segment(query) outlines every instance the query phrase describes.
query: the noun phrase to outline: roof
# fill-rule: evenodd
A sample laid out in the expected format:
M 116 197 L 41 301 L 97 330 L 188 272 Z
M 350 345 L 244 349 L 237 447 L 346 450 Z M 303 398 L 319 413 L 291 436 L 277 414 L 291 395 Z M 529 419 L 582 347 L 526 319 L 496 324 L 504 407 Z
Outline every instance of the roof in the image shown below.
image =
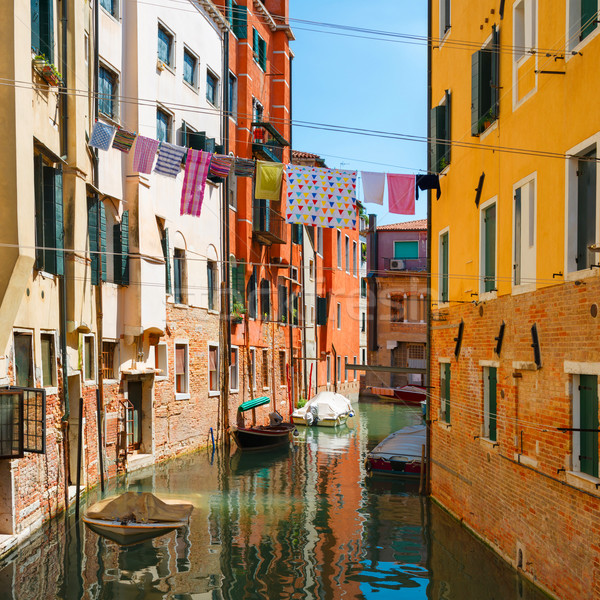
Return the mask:
M 318 159 L 322 158 L 319 155 L 311 153 L 294 150 L 292 150 L 292 157 L 295 158 L 305 158 Z
M 292 163 L 302 165 L 309 166 L 326 167 L 325 160 L 317 154 L 299 151 L 292 149 L 291 153 L 292 159 Z
M 422 219 L 420 220 L 411 221 L 400 223 L 377 226 L 377 231 L 427 231 L 427 219 Z

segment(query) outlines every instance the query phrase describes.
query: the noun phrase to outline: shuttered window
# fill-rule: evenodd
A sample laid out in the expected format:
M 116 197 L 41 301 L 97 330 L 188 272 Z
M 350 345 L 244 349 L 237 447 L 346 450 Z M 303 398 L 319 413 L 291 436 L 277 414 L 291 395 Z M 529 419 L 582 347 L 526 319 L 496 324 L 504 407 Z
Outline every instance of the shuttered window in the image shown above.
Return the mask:
M 207 277 L 208 299 L 208 310 L 215 310 L 217 305 L 216 304 L 216 298 L 217 292 L 216 287 L 217 275 L 216 264 L 214 261 L 208 260 L 207 263 Z
M 158 59 L 165 63 L 167 65 L 171 65 L 172 55 L 172 47 L 173 37 L 164 27 L 158 26 Z
M 117 76 L 113 73 L 104 67 L 100 65 L 98 73 L 99 80 L 98 83 L 99 88 L 98 105 L 99 112 L 111 118 L 117 118 Z
M 261 318 L 265 320 L 269 320 L 271 312 L 270 303 L 271 303 L 270 296 L 270 284 L 268 280 L 262 279 L 260 286 L 260 304 Z
M 589 250 L 589 246 L 594 244 L 596 240 L 596 148 L 594 150 L 583 156 L 578 160 L 577 169 L 577 253 L 576 258 L 577 270 L 585 269 L 597 263 L 596 255 Z
M 43 163 L 43 157 L 39 154 L 34 157 L 35 214 L 36 224 L 36 265 L 38 269 L 57 275 L 64 275 L 64 252 L 63 195 L 62 168 L 55 169 Z
M 125 211 L 122 215 L 121 219 L 121 223 L 115 223 L 113 226 L 113 276 L 114 283 L 121 285 L 129 285 L 129 212 Z
M 231 297 L 231 307 L 233 311 L 234 305 L 239 305 L 239 308 L 245 308 L 245 262 L 242 260 L 236 261 L 235 257 L 231 255 L 230 262 L 230 275 Z
M 484 434 L 490 441 L 497 441 L 497 369 L 494 367 L 484 367 Z
M 280 322 L 285 323 L 288 319 L 288 297 L 287 286 L 283 285 L 278 285 L 278 313 Z
M 253 53 L 254 59 L 259 65 L 263 71 L 266 71 L 267 53 L 267 47 L 266 42 L 259 34 L 257 30 L 253 28 Z
M 582 431 L 579 434 L 579 455 L 580 471 L 594 477 L 598 477 L 598 431 L 599 426 L 598 411 L 598 380 L 597 376 L 587 375 L 579 375 L 579 401 L 580 427 Z
M 482 211 L 483 221 L 483 287 L 483 291 L 490 292 L 496 290 L 496 204 L 492 204 L 487 208 Z
M 580 0 L 581 4 L 581 30 L 579 39 L 582 40 L 592 33 L 596 29 L 598 22 L 598 0 Z
M 54 0 L 31 0 L 31 46 L 33 51 L 37 54 L 44 55 L 50 63 L 54 63 Z
M 448 363 L 442 363 L 440 366 L 440 388 L 441 410 L 441 416 L 444 422 L 450 423 L 451 406 L 450 403 L 450 391 L 451 369 L 451 365 Z
M 232 15 L 231 22 L 234 35 L 239 39 L 247 39 L 247 21 L 248 11 L 246 6 L 240 5 L 235 2 L 232 2 Z
M 440 236 L 440 284 L 439 282 L 440 290 L 440 302 L 449 302 L 449 238 L 448 231 Z
M 163 255 L 165 262 L 165 285 L 167 294 L 172 294 L 171 273 L 170 250 L 169 247 L 169 232 L 167 228 L 161 230 L 161 243 Z
M 183 249 L 175 248 L 173 260 L 174 268 L 174 302 L 177 304 L 185 304 L 187 298 L 186 265 L 185 252 Z
M 257 297 L 257 273 L 258 267 L 255 266 L 252 274 L 249 279 L 247 288 L 248 306 L 248 317 L 255 319 L 257 315 L 257 304 L 258 306 Z
M 435 107 L 431 110 L 430 127 L 431 168 L 434 172 L 440 172 L 450 164 L 451 145 L 449 143 L 451 139 L 450 132 L 451 98 L 450 92 L 446 91 L 444 104 Z
M 494 27 L 491 44 L 487 47 L 474 53 L 472 57 L 472 94 L 471 117 L 471 132 L 473 136 L 478 136 L 494 121 L 498 118 L 499 102 L 499 31 Z
M 327 303 L 327 298 L 317 296 L 317 325 L 327 325 L 328 318 Z
M 98 285 L 100 280 L 100 266 L 101 264 L 102 281 L 107 281 L 106 230 L 106 217 L 104 204 L 96 198 L 88 198 L 88 229 L 89 247 L 91 266 L 91 279 L 92 285 Z

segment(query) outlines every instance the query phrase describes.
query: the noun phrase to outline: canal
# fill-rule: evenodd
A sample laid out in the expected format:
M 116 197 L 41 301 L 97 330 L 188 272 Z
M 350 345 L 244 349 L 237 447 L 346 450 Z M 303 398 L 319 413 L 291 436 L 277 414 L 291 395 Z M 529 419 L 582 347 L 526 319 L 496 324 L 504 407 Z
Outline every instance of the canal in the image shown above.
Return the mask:
M 220 599 L 329 599 L 542 600 L 546 598 L 433 503 L 418 496 L 418 483 L 368 479 L 363 465 L 365 454 L 391 431 L 420 421 L 420 410 L 389 405 L 359 403 L 349 426 L 339 430 L 302 429 L 290 448 L 262 453 L 200 451 L 129 475 L 118 484 L 111 482 L 110 494 L 128 490 L 154 491 L 160 495 L 188 500 L 194 504 L 190 527 L 135 546 L 121 547 L 62 517 L 53 521 L 0 564 L 0 596 L 1 600 L 90 599 L 171 599 L 175 600 Z M 96 491 L 91 492 L 89 502 L 98 499 Z

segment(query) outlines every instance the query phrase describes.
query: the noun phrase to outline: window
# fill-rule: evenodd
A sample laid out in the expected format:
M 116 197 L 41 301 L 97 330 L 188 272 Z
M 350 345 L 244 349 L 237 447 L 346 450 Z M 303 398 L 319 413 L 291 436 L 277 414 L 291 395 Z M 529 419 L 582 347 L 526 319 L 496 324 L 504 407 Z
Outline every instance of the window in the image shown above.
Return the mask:
M 366 243 L 361 243 L 361 266 L 367 263 L 367 247 Z
M 573 430 L 572 438 L 573 450 L 573 470 L 588 474 L 593 477 L 598 477 L 598 465 L 599 461 L 598 450 L 598 435 L 597 431 L 599 427 L 598 412 L 598 377 L 594 375 L 582 375 L 573 375 Z
M 247 14 L 248 10 L 246 6 L 237 4 L 234 0 L 231 4 L 231 17 L 230 22 L 232 26 L 233 32 L 238 39 L 247 39 Z
M 366 332 L 366 313 L 363 311 L 361 314 L 361 332 Z
M 451 0 L 439 0 L 439 35 L 440 39 L 444 37 L 446 33 L 450 30 L 451 26 Z
M 514 59 L 516 62 L 525 56 L 529 55 L 536 45 L 536 13 L 535 15 L 536 4 L 535 0 L 521 0 L 513 5 L 514 17 Z
M 405 322 L 405 305 L 406 295 L 393 295 L 390 297 L 391 309 L 391 322 Z
M 233 311 L 234 307 L 238 313 L 243 309 L 245 309 L 245 261 L 241 260 L 236 260 L 235 256 L 230 255 L 230 277 L 231 299 L 231 307 Z
M 113 380 L 116 379 L 115 374 L 115 358 L 116 350 L 118 346 L 117 342 L 111 341 L 103 341 L 102 346 L 102 373 L 103 379 Z
M 237 78 L 229 71 L 228 80 L 228 90 L 227 107 L 227 111 L 229 116 L 235 119 L 237 115 Z
M 513 237 L 514 243 L 513 250 L 514 254 L 513 267 L 513 282 L 514 286 L 531 283 L 535 285 L 536 267 L 536 253 L 535 242 L 536 222 L 535 199 L 535 180 L 531 180 L 514 190 L 514 233 Z
M 236 347 L 231 347 L 231 354 L 229 370 L 229 383 L 230 391 L 238 392 L 239 388 L 239 349 Z
M 357 371 L 352 370 L 352 380 L 355 380 L 357 377 Z M 353 361 L 354 365 L 358 364 L 357 363 L 357 358 L 355 355 Z
M 164 63 L 165 65 L 172 66 L 172 60 L 174 56 L 173 47 L 173 36 L 164 26 L 158 25 L 158 59 Z
M 154 348 L 154 367 L 156 371 L 156 377 L 160 377 L 164 378 L 168 376 L 168 347 L 166 343 L 158 343 Z
M 42 156 L 38 154 L 34 158 L 35 214 L 36 238 L 36 268 L 57 275 L 62 275 L 64 271 L 64 258 L 62 250 L 64 246 L 63 201 L 62 168 L 56 169 L 45 164 Z
M 345 236 L 345 268 L 347 273 L 350 273 L 350 241 L 348 236 Z
M 290 295 L 290 302 L 291 310 L 290 321 L 291 325 L 295 326 L 299 326 L 299 298 L 298 294 L 292 293 Z
M 496 204 L 492 203 L 481 210 L 481 269 L 482 283 L 480 292 L 491 292 L 496 290 Z
M 499 33 L 494 25 L 491 41 L 486 47 L 472 54 L 472 94 L 471 117 L 471 135 L 478 136 L 498 118 L 499 100 Z
M 233 209 L 233 210 L 237 210 L 237 178 L 234 173 L 232 169 L 228 177 L 229 181 L 228 192 L 228 197 L 229 207 Z
M 308 322 L 309 323 L 314 323 L 315 317 L 315 308 L 316 307 L 312 306 L 310 308 L 310 318 Z
M 292 224 L 291 227 L 292 239 L 292 243 L 295 244 L 301 244 L 302 242 L 302 238 L 303 228 L 302 224 Z
M 597 20 L 598 4 L 597 0 L 570 0 L 568 7 L 568 49 L 571 50 L 592 33 L 597 27 Z
M 365 365 L 367 364 L 367 360 L 366 349 L 362 348 L 364 349 L 361 349 L 361 358 L 362 362 L 361 364 Z
M 253 98 L 253 122 L 261 122 L 263 121 L 263 117 L 264 109 L 261 103 L 255 98 Z
M 267 48 L 266 41 L 259 35 L 257 30 L 253 28 L 253 54 L 254 60 L 258 63 L 262 70 L 266 72 L 267 56 Z
M 337 356 L 336 362 L 337 380 L 338 384 L 341 380 L 341 356 Z
M 207 260 L 207 279 L 208 301 L 208 310 L 217 310 L 217 266 L 215 262 L 211 260 Z
M 419 256 L 418 241 L 394 241 L 394 259 L 417 259 Z
M 197 66 L 198 62 L 197 57 L 193 54 L 186 48 L 183 55 L 183 78 L 186 83 L 193 87 L 197 87 Z
M 186 265 L 185 250 L 176 248 L 174 250 L 173 264 L 174 280 L 174 302 L 177 304 L 186 304 L 187 288 L 187 282 Z
M 317 253 L 321 256 L 323 256 L 323 249 L 324 245 L 323 234 L 323 229 L 319 227 L 316 228 L 317 242 Z
M 90 335 L 85 335 L 83 338 L 83 364 L 84 380 L 89 381 L 94 381 L 96 372 L 95 365 L 95 351 L 94 336 Z
M 263 389 L 269 389 L 269 368 L 268 359 L 269 355 L 268 350 L 262 349 L 262 366 L 261 364 L 262 371 L 262 381 Z
M 344 381 L 348 382 L 349 380 L 349 376 L 348 378 L 349 373 L 348 366 L 348 358 L 346 355 L 344 365 Z
M 17 386 L 30 388 L 34 387 L 34 371 L 33 348 L 33 337 L 31 333 L 21 332 L 14 332 L 14 354 L 15 382 Z
M 287 319 L 288 313 L 288 299 L 287 286 L 283 285 L 279 282 L 278 288 L 278 308 L 279 322 L 285 323 Z M 279 281 L 283 281 L 283 277 L 279 277 Z
M 219 346 L 209 344 L 208 349 L 208 358 L 209 380 L 209 391 L 213 393 L 219 393 Z
M 15 458 L 22 457 L 25 452 L 30 452 L 43 454 L 46 450 L 46 394 L 45 390 L 11 388 L 0 390 L 0 458 Z
M 54 6 L 54 0 L 31 0 L 31 47 L 36 54 L 41 54 L 45 56 L 49 62 L 54 63 L 54 18 L 53 14 Z
M 337 329 L 340 330 L 341 328 L 341 303 L 337 303 Z
M 327 384 L 328 386 L 331 382 L 331 356 L 327 354 L 326 359 L 326 368 Z
M 218 106 L 219 78 L 207 69 L 207 82 L 206 97 L 209 102 L 214 106 Z
M 262 279 L 260 286 L 260 304 L 261 318 L 267 322 L 270 318 L 270 284 L 268 280 Z
M 588 247 L 596 243 L 596 231 L 597 205 L 596 191 L 597 169 L 596 160 L 597 152 L 595 147 L 593 150 L 577 158 L 577 190 L 576 213 L 577 217 L 576 234 L 576 254 L 575 258 L 576 270 L 586 269 L 597 263 L 596 256 Z
M 117 95 L 118 87 L 116 74 L 103 66 L 99 66 L 99 72 L 98 109 L 100 114 L 104 115 L 112 119 L 118 118 L 118 100 Z
M 447 303 L 449 300 L 449 233 L 446 231 L 440 235 L 439 240 L 439 289 L 439 303 Z
M 124 211 L 121 217 L 121 221 L 114 223 L 112 228 L 113 256 L 113 274 L 112 281 L 120 285 L 129 285 L 129 211 Z
M 118 0 L 100 0 L 100 6 L 106 10 L 110 15 L 116 18 L 118 17 L 118 11 L 117 13 L 118 5 Z
M 323 297 L 317 296 L 316 311 L 317 309 L 317 325 L 323 326 L 327 325 L 328 315 L 328 306 L 327 297 Z
M 311 260 L 309 260 L 309 271 L 308 276 L 309 274 L 309 278 L 312 282 L 314 279 L 314 262 L 311 258 Z
M 484 427 L 483 436 L 492 441 L 497 441 L 497 371 L 496 367 L 483 367 L 484 391 Z
M 172 294 L 171 275 L 171 264 L 169 242 L 169 230 L 159 223 L 159 229 L 160 233 L 163 256 L 165 263 L 165 288 L 166 294 Z
M 255 390 L 257 386 L 256 385 L 256 349 L 251 347 L 250 352 L 250 384 L 252 389 Z
M 432 156 L 432 167 L 435 172 L 441 172 L 450 164 L 451 152 L 451 93 L 446 89 L 443 102 L 439 105 L 431 109 L 430 128 L 430 145 Z
M 451 407 L 450 402 L 450 391 L 451 371 L 451 367 L 450 363 L 440 363 L 440 416 L 443 422 L 450 424 Z
M 280 386 L 285 386 L 287 381 L 286 366 L 286 351 L 279 351 L 279 364 L 280 382 Z
M 362 298 L 366 298 L 367 296 L 367 279 L 365 278 L 361 278 L 361 296 Z
M 164 111 L 159 108 L 157 111 L 157 140 L 163 142 L 170 142 L 171 137 L 172 119 L 171 115 Z
M 357 242 L 353 240 L 352 261 L 352 272 L 355 277 L 357 276 Z
M 56 367 L 55 340 L 55 333 L 41 333 L 40 338 L 42 365 L 42 387 L 56 387 Z
M 338 269 L 342 269 L 342 235 L 340 230 L 337 230 L 337 265 Z

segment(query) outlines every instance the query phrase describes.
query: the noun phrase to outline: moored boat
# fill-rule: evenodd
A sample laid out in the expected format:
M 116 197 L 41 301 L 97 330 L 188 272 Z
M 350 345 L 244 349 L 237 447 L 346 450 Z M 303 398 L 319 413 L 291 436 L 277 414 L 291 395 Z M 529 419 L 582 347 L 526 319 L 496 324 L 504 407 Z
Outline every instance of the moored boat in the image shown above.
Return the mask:
M 376 446 L 366 457 L 365 464 L 367 471 L 371 474 L 379 474 L 400 477 L 420 477 L 424 449 L 426 445 L 426 425 L 414 425 L 399 430 L 391 434 Z
M 407 404 L 419 404 L 426 399 L 426 388 L 420 386 L 410 385 L 406 385 L 398 388 L 372 387 L 366 391 L 374 396 L 376 396 L 382 400 L 386 400 L 392 402 L 398 400 Z
M 302 407 L 295 410 L 291 415 L 291 419 L 294 424 L 306 426 L 334 427 L 345 424 L 349 417 L 355 416 L 350 401 L 344 396 L 335 392 L 327 391 L 321 391 Z
M 96 533 L 121 545 L 131 545 L 163 535 L 187 524 L 193 508 L 190 503 L 167 499 L 162 499 L 149 492 L 140 493 L 128 492 L 119 496 L 106 499 L 92 505 L 82 518 L 87 527 Z

